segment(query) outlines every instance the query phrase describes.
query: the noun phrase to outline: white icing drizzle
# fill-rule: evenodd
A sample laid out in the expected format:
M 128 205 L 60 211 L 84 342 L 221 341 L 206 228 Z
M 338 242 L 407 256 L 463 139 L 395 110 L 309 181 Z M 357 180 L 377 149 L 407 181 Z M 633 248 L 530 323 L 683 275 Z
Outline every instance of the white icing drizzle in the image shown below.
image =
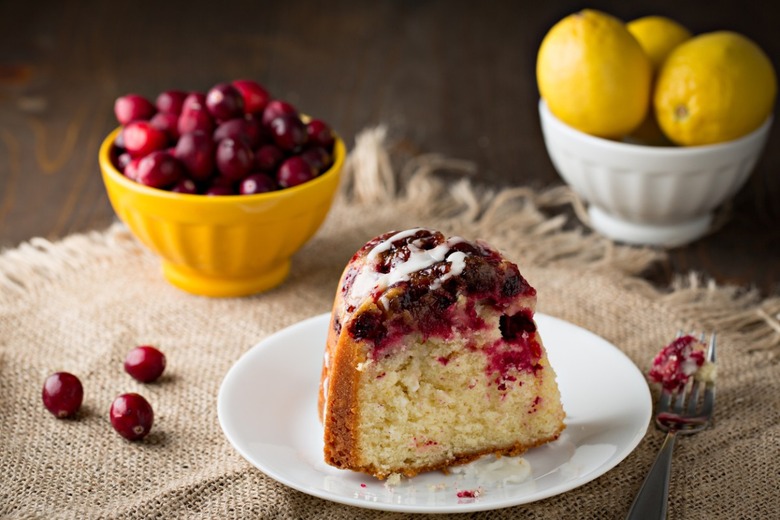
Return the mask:
M 359 305 L 361 301 L 375 291 L 382 293 L 388 288 L 400 282 L 408 281 L 413 273 L 423 270 L 435 264 L 443 261 L 454 245 L 465 241 L 459 237 L 452 237 L 431 249 L 423 249 L 417 239 L 408 243 L 409 259 L 397 262 L 388 274 L 376 271 L 376 259 L 382 253 L 389 250 L 394 242 L 410 237 L 425 228 L 413 228 L 395 234 L 373 247 L 366 256 L 366 263 L 354 278 L 348 297 L 348 303 L 353 306 Z M 461 274 L 465 266 L 466 254 L 460 251 L 455 251 L 447 259 L 450 269 L 431 285 L 435 290 L 445 281 L 450 278 Z M 382 297 L 381 301 L 386 307 L 387 301 Z

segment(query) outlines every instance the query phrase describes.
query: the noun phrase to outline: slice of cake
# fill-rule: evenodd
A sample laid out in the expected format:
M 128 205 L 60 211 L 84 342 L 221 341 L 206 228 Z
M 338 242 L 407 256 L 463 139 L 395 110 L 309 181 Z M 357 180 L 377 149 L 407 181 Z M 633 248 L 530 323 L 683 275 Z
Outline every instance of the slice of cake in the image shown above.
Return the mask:
M 464 463 L 486 454 L 514 455 L 557 438 L 564 428 L 564 413 L 557 384 L 534 320 L 536 291 L 521 275 L 517 266 L 485 243 L 469 241 L 426 229 L 417 228 L 378 236 L 355 253 L 343 272 L 334 302 L 323 365 L 319 395 L 319 413 L 324 425 L 324 452 L 326 462 L 336 467 L 369 473 L 381 479 L 396 474 L 411 475 Z
M 692 377 L 702 381 L 710 381 L 715 379 L 715 364 L 707 361 L 707 346 L 699 339 L 691 335 L 682 335 L 661 349 L 653 360 L 651 368 L 647 374 L 650 381 L 661 384 L 664 389 L 672 392 L 681 391 Z

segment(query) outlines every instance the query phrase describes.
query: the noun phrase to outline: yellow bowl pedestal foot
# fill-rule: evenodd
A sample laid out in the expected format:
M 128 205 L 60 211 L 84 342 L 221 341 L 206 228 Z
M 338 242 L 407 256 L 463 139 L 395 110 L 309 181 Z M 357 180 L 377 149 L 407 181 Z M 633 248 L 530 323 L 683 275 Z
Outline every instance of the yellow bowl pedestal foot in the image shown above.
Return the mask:
M 229 277 L 211 276 L 191 269 L 185 266 L 178 265 L 165 261 L 161 262 L 164 278 L 173 285 L 189 293 L 203 296 L 216 297 L 235 297 L 246 296 L 262 292 L 273 288 L 282 283 L 288 275 L 290 270 L 290 261 L 287 260 L 261 273 L 242 276 Z

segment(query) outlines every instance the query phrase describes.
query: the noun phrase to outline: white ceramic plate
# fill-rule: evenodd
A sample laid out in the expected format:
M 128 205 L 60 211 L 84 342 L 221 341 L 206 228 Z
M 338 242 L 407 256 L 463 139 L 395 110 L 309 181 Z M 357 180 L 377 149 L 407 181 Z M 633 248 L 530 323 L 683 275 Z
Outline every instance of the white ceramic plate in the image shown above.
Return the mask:
M 650 393 L 644 376 L 622 352 L 599 336 L 560 319 L 540 314 L 535 317 L 551 363 L 556 370 L 564 407 L 567 414 L 565 431 L 557 441 L 529 451 L 514 461 L 517 473 L 527 472 L 527 478 L 505 480 L 506 470 L 486 469 L 491 460 L 473 462 L 479 470 L 467 469 L 445 475 L 440 472 L 426 473 L 392 486 L 367 475 L 328 466 L 323 460 L 323 431 L 317 415 L 317 394 L 329 316 L 324 314 L 303 321 L 265 339 L 240 358 L 224 378 L 218 395 L 218 417 L 225 435 L 239 453 L 268 476 L 294 489 L 325 499 L 358 507 L 403 512 L 432 513 L 467 512 L 501 508 L 535 501 L 565 492 L 591 481 L 613 468 L 633 450 L 646 433 L 652 410 Z M 472 490 L 480 490 L 477 497 L 462 496 Z

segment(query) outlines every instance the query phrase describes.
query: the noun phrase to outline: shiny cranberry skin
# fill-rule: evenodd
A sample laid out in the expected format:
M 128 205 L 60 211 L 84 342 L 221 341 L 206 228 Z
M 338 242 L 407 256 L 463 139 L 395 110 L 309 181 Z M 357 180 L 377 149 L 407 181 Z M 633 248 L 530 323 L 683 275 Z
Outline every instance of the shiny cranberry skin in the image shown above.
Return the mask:
M 315 173 L 310 164 L 298 156 L 294 156 L 285 160 L 280 166 L 276 174 L 278 183 L 281 187 L 286 188 L 298 185 L 307 182 L 315 177 Z
M 125 148 L 132 157 L 142 157 L 156 150 L 164 149 L 168 143 L 168 137 L 165 132 L 156 128 L 146 121 L 135 121 L 126 125 L 122 131 Z
M 139 440 L 145 437 L 151 429 L 153 422 L 154 415 L 152 407 L 144 397 L 136 393 L 126 393 L 118 396 L 111 404 L 109 413 L 110 421 L 114 429 L 123 437 L 129 440 Z
M 216 183 L 211 185 L 204 190 L 204 195 L 211 196 L 227 196 L 236 194 L 235 189 L 230 185 Z
M 303 151 L 299 156 L 311 165 L 317 175 L 321 174 L 329 168 L 332 163 L 331 155 L 321 146 L 314 146 L 316 147 L 309 148 Z
M 268 126 L 272 120 L 284 115 L 297 116 L 299 115 L 298 110 L 291 104 L 282 100 L 271 100 L 267 105 L 263 112 L 262 121 L 263 125 Z
M 127 373 L 137 380 L 145 383 L 149 383 L 158 379 L 162 374 L 166 366 L 166 358 L 163 353 L 153 346 L 149 345 L 141 345 L 130 350 L 126 356 L 124 364 L 124 368 Z
M 269 144 L 262 146 L 255 151 L 255 168 L 265 172 L 274 172 L 284 158 L 284 154 L 280 148 L 274 145 Z
M 138 182 L 138 166 L 140 162 L 141 158 L 133 158 L 125 167 L 123 171 L 124 175 L 128 178 L 134 181 Z
M 211 88 L 206 95 L 206 106 L 211 115 L 219 121 L 224 121 L 243 116 L 244 112 L 244 100 L 240 91 L 230 83 L 220 83 Z
M 216 146 L 210 134 L 200 131 L 196 131 L 181 135 L 176 145 L 174 152 L 175 157 L 183 164 L 188 174 L 196 180 L 205 180 L 209 178 L 213 175 L 215 167 L 214 155 Z
M 231 83 L 241 94 L 244 101 L 244 111 L 249 114 L 254 113 L 259 113 L 263 111 L 268 103 L 270 96 L 266 89 L 257 82 L 250 80 L 236 80 Z
M 177 128 L 180 135 L 196 131 L 202 131 L 211 134 L 215 127 L 215 123 L 212 117 L 206 108 L 202 106 L 185 107 L 179 117 Z
M 331 128 L 324 121 L 317 119 L 312 119 L 307 125 L 306 129 L 309 143 L 312 144 L 321 146 L 327 150 L 330 150 L 334 143 L 334 137 Z
M 244 140 L 248 146 L 253 149 L 259 145 L 260 141 L 260 134 L 258 125 L 256 121 L 241 117 L 225 121 L 220 124 L 214 132 L 213 137 L 216 142 L 220 141 L 227 138 L 238 139 Z
M 66 372 L 57 372 L 47 377 L 44 383 L 42 393 L 42 397 L 44 405 L 55 417 L 60 418 L 70 417 L 77 413 L 83 401 L 83 388 L 79 379 L 73 374 Z
M 269 175 L 262 173 L 256 173 L 250 175 L 241 181 L 239 188 L 239 193 L 243 195 L 247 195 L 270 192 L 278 189 L 278 186 L 275 180 Z
M 163 131 L 168 135 L 170 141 L 174 141 L 179 138 L 178 125 L 179 117 L 175 114 L 171 113 L 157 112 L 149 121 L 153 127 Z
M 160 93 L 158 96 L 155 103 L 157 110 L 162 113 L 172 114 L 177 115 L 181 114 L 185 98 L 187 97 L 187 93 L 179 90 L 170 90 Z
M 148 100 L 144 97 L 136 94 L 128 94 L 117 98 L 114 104 L 114 112 L 118 122 L 122 125 L 126 125 L 134 121 L 147 120 L 151 118 L 156 112 L 155 106 Z
M 171 187 L 170 191 L 177 193 L 190 194 L 198 194 L 198 189 L 196 183 L 192 179 L 186 178 L 179 181 Z
M 280 116 L 272 120 L 268 127 L 275 144 L 284 151 L 295 153 L 299 151 L 307 141 L 306 127 L 299 117 L 290 115 Z
M 181 113 L 189 109 L 206 109 L 206 95 L 201 92 L 190 92 L 184 99 L 182 103 Z
M 133 159 L 131 155 L 127 152 L 123 152 L 116 156 L 114 162 L 114 166 L 120 171 L 124 173 L 127 166 Z
M 137 182 L 155 188 L 163 188 L 171 186 L 180 180 L 183 176 L 183 168 L 181 163 L 172 155 L 166 151 L 155 151 L 144 157 L 140 161 L 138 165 L 137 176 Z
M 226 138 L 218 143 L 216 153 L 216 162 L 217 168 L 222 175 L 228 179 L 235 181 L 242 179 L 248 175 L 253 165 L 254 158 L 252 151 L 246 143 L 239 139 Z

